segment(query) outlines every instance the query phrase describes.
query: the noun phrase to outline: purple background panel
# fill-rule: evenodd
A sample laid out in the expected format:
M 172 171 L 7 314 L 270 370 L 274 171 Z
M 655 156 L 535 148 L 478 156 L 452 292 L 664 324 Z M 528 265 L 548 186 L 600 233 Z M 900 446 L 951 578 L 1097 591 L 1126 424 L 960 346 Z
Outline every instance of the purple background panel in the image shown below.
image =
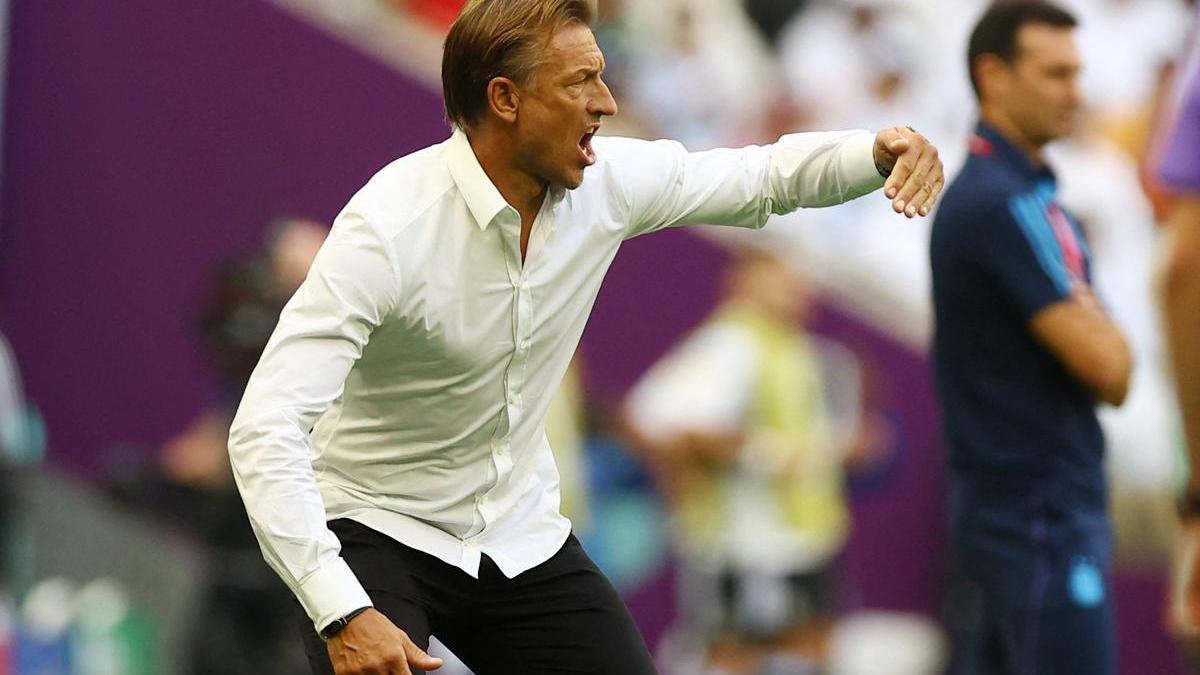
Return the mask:
M 261 0 L 77 0 L 13 0 L 0 206 L 0 328 L 12 343 L 26 379 L 28 395 L 41 409 L 48 425 L 51 462 L 89 476 L 103 466 L 103 449 L 122 442 L 154 449 L 216 397 L 215 382 L 202 361 L 195 336 L 196 315 L 217 261 L 257 247 L 271 218 L 294 214 L 329 222 L 354 191 L 388 161 L 447 136 L 439 95 Z M 945 539 L 942 502 L 945 472 L 927 361 L 836 311 L 825 309 L 815 329 L 845 341 L 878 375 L 871 388 L 895 431 L 898 451 L 887 472 L 855 490 L 856 530 L 845 560 L 861 605 L 937 613 L 944 579 Z M 618 255 L 584 337 L 585 363 L 592 393 L 611 404 L 646 366 L 708 313 L 716 297 L 724 253 L 690 233 L 675 231 L 633 240 Z M 1125 576 L 1116 584 L 1122 623 L 1122 666 L 1129 675 L 1178 673 L 1175 651 L 1161 630 L 1161 578 Z M 659 631 L 669 618 L 670 584 L 661 584 L 635 593 L 630 602 L 648 634 Z
M 28 382 L 28 395 L 41 407 L 49 428 L 51 458 L 88 473 L 98 467 L 100 449 L 117 441 L 157 447 L 215 395 L 214 385 L 199 356 L 194 335 L 198 307 L 217 261 L 255 246 L 271 218 L 294 213 L 328 222 L 372 173 L 392 159 L 449 134 L 441 116 L 439 96 L 264 2 L 239 0 L 124 0 L 120 2 L 19 0 L 12 5 L 11 69 L 6 114 L 0 256 L 0 328 L 10 339 Z

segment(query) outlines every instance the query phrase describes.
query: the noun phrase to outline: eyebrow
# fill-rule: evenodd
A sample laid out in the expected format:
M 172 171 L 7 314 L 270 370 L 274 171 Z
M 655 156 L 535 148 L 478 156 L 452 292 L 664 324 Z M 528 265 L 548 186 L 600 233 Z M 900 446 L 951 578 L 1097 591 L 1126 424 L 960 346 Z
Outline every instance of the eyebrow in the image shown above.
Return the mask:
M 607 63 L 601 62 L 599 66 L 591 65 L 577 67 L 568 72 L 571 77 L 576 77 L 583 74 L 600 73 L 604 73 Z

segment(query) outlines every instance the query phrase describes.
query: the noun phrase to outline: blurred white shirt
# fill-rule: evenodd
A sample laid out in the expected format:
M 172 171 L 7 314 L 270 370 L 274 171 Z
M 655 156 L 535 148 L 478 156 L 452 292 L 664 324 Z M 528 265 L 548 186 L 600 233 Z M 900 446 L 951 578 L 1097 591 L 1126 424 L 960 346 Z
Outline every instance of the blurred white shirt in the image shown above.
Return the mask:
M 1084 133 L 1048 147 L 1049 160 L 1059 176 L 1061 202 L 1076 216 L 1086 232 L 1093 256 L 1093 273 L 1096 292 L 1129 341 L 1135 365 L 1128 398 L 1121 407 L 1101 406 L 1097 412 L 1106 440 L 1108 474 L 1117 489 L 1170 495 L 1178 477 L 1178 445 L 1182 423 L 1176 406 L 1161 331 L 1162 320 L 1153 287 L 1154 267 L 1160 242 L 1152 208 L 1140 185 L 1137 167 L 1132 160 L 1100 138 Z
M 460 131 L 447 141 L 395 161 L 372 178 L 340 213 L 305 282 L 288 304 L 248 386 L 231 430 L 230 451 L 234 474 L 266 559 L 297 596 L 318 629 L 371 600 L 343 559 L 326 520 L 350 518 L 475 576 L 484 553 L 510 578 L 549 559 L 567 539 L 571 524 L 559 514 L 559 480 L 543 430 L 547 407 L 572 357 L 606 270 L 624 239 L 663 228 L 696 222 L 761 228 L 770 214 L 839 203 L 882 187 L 873 159 L 874 134 L 864 132 L 785 135 L 776 145 L 690 154 L 677 142 L 595 138 L 598 160 L 577 190 L 551 189 L 534 223 L 524 262 L 519 252 L 520 218 L 487 177 Z
M 715 542 L 692 542 L 686 532 L 677 532 L 682 550 L 690 557 L 687 564 L 780 574 L 815 570 L 828 563 L 841 549 L 844 540 L 813 536 L 788 522 L 772 489 L 776 477 L 763 466 L 769 463 L 754 452 L 753 410 L 765 365 L 760 343 L 750 327 L 727 321 L 712 321 L 698 328 L 651 367 L 630 391 L 625 407 L 631 425 L 645 438 L 661 443 L 691 433 L 747 437 L 747 445 L 720 479 L 724 489 L 722 536 Z M 816 435 L 831 442 L 820 450 L 840 464 L 850 435 L 859 424 L 860 375 L 856 359 L 845 348 L 810 335 L 805 338 L 822 364 L 822 399 L 820 418 L 810 421 L 830 433 Z M 841 381 L 827 383 L 829 375 Z

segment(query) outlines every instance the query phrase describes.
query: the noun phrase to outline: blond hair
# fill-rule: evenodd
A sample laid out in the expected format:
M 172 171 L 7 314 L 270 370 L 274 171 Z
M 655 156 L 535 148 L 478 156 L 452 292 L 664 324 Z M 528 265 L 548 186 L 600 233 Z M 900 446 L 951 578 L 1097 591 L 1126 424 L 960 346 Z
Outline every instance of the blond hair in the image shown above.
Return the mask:
M 495 77 L 506 77 L 523 86 L 527 86 L 533 73 L 542 62 L 546 46 L 555 31 L 572 21 L 590 25 L 594 14 L 588 0 L 470 0 L 452 25 L 445 41 L 442 65 L 442 82 L 447 117 L 457 127 L 466 128 L 479 121 L 487 106 L 487 86 Z

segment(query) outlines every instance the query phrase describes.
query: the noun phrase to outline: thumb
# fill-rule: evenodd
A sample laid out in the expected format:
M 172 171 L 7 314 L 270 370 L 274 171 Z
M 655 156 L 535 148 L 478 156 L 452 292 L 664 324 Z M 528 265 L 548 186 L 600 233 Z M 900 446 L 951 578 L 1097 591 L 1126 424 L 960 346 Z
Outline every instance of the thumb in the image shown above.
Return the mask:
M 910 146 L 908 139 L 897 133 L 894 137 L 887 141 L 886 146 L 889 152 L 894 156 L 899 156 L 908 150 Z
M 409 664 L 423 670 L 434 670 L 440 668 L 443 664 L 443 659 L 431 656 L 411 641 L 406 641 L 405 648 L 406 658 Z

